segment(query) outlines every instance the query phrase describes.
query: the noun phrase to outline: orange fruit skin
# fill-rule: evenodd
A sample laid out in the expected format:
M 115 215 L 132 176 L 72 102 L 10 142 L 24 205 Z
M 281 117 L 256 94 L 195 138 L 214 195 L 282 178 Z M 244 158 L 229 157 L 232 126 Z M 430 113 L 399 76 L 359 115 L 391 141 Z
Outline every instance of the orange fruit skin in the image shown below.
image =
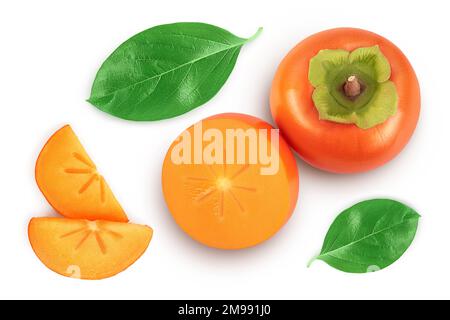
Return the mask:
M 55 132 L 45 145 L 40 154 L 36 163 L 35 174 L 37 185 L 51 206 L 60 214 L 69 218 L 95 220 L 106 220 L 122 222 L 129 222 L 126 214 L 116 199 L 104 178 L 99 174 L 95 165 L 88 155 L 70 126 L 68 125 Z
M 338 173 L 353 173 L 371 170 L 384 164 L 394 158 L 405 146 L 414 132 L 420 114 L 420 88 L 415 72 L 405 55 L 393 43 L 378 35 L 364 30 L 348 28 L 340 28 L 325 31 L 315 34 L 299 43 L 282 61 L 276 73 L 272 87 L 270 100 L 272 115 L 284 136 L 301 158 L 313 166 L 323 170 Z M 370 129 L 364 130 L 352 124 L 341 124 L 329 121 L 319 120 L 319 116 L 312 99 L 313 88 L 308 79 L 309 65 L 310 60 L 322 49 L 341 49 L 352 51 L 360 47 L 368 47 L 378 45 L 391 64 L 392 72 L 391 79 L 396 85 L 399 98 L 398 110 L 396 114 L 383 123 Z
M 63 276 L 87 280 L 99 280 L 113 276 L 123 271 L 139 259 L 146 250 L 151 240 L 153 231 L 147 226 L 116 222 L 79 220 L 60 218 L 34 218 L 29 222 L 28 233 L 30 243 L 37 257 L 50 269 Z
M 178 139 L 170 147 L 165 158 L 162 171 L 162 188 L 168 208 L 176 222 L 190 237 L 203 244 L 217 249 L 234 250 L 246 248 L 260 244 L 273 236 L 289 219 L 296 205 L 299 188 L 299 181 L 297 165 L 294 156 L 284 139 L 280 135 L 279 146 L 279 171 L 273 175 L 260 175 L 260 164 L 249 164 L 248 151 L 246 164 L 174 164 L 171 158 L 171 153 Z M 227 113 L 214 116 L 202 121 L 203 129 L 217 129 L 224 133 L 226 129 L 274 129 L 269 124 L 260 119 L 242 114 Z M 193 136 L 193 126 L 186 130 Z M 221 187 L 222 181 L 227 181 L 227 187 Z M 208 143 L 203 142 L 203 150 Z

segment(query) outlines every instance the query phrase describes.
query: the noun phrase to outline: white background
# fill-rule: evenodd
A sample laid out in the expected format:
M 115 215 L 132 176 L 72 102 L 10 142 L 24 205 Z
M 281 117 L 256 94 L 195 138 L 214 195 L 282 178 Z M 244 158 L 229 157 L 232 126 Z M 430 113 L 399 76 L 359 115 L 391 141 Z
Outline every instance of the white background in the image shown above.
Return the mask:
M 178 299 L 231 298 L 237 299 L 358 298 L 450 298 L 449 207 L 450 190 L 448 183 L 450 124 L 449 85 L 450 21 L 447 1 L 333 1 L 174 1 L 26 1 L 1 1 L 0 8 L 0 151 L 0 298 L 117 298 Z M 341 26 L 361 27 L 378 33 L 395 42 L 410 59 L 419 77 L 422 88 L 422 112 L 419 125 L 413 139 L 400 156 L 386 166 L 366 174 L 342 176 L 320 172 L 299 161 L 301 187 L 297 209 L 289 222 L 273 239 L 253 249 L 237 252 L 224 252 L 206 248 L 187 237 L 175 224 L 165 206 L 160 187 L 161 164 L 166 150 L 173 139 L 189 125 L 207 116 L 228 111 L 250 113 L 271 122 L 268 102 L 269 88 L 278 63 L 295 44 L 310 34 L 326 29 Z M 64 278 L 50 271 L 40 263 L 32 251 L 27 238 L 27 223 L 32 216 L 45 216 L 53 212 L 34 183 L 34 163 L 43 144 L 52 133 L 66 123 L 70 123 L 106 178 L 133 222 L 147 224 L 154 228 L 154 237 L 146 254 L 126 271 L 111 279 L 91 282 Z M 217 96 L 204 106 L 178 118 L 154 123 L 134 123 L 116 119 L 99 111 L 85 102 L 98 67 L 114 48 L 133 34 L 155 25 L 179 21 L 199 21 L 215 24 L 243 37 L 251 36 L 259 26 L 265 27 L 262 36 L 243 49 L 231 77 Z M 308 270 L 307 261 L 319 251 L 328 227 L 339 212 L 358 201 L 375 197 L 388 197 L 407 202 L 423 216 L 416 239 L 410 249 L 396 264 L 376 274 L 352 275 L 339 272 L 318 261 Z

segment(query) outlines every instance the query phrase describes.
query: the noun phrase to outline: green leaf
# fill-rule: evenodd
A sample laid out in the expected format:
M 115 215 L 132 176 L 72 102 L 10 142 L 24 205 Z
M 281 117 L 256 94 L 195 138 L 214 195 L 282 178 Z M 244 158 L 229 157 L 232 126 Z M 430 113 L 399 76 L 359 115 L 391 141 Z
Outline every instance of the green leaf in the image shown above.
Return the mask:
M 309 73 L 309 80 L 312 85 L 316 87 L 327 82 L 328 74 L 331 70 L 348 63 L 349 52 L 344 50 L 327 50 L 322 50 L 315 56 L 310 60 Z
M 386 268 L 401 257 L 411 244 L 415 236 L 420 215 L 411 208 L 397 201 L 385 199 L 376 199 L 361 202 L 342 212 L 332 224 L 327 234 L 320 254 L 311 261 L 320 260 L 341 271 L 352 273 L 364 273 L 376 271 Z
M 252 37 L 248 39 L 240 38 L 221 28 L 203 23 L 176 23 L 157 26 L 142 32 L 132 37 L 119 46 L 104 62 L 96 75 L 88 101 L 99 109 L 120 118 L 139 121 L 150 121 L 171 118 L 185 113 L 205 103 L 213 97 L 225 83 L 233 69 L 242 46 L 259 35 L 261 29 Z
M 360 48 L 357 49 L 352 52 L 349 57 L 350 63 L 361 68 L 365 72 L 369 74 L 374 72 L 374 78 L 380 83 L 387 81 L 391 75 L 391 67 L 388 60 L 381 51 L 378 45 L 377 46 Z

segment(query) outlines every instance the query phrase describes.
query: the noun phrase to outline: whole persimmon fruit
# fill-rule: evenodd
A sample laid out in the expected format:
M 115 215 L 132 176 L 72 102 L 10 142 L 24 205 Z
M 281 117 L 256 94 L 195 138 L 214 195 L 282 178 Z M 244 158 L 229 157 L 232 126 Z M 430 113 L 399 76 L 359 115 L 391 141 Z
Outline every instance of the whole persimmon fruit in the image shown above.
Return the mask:
M 379 35 L 364 30 L 348 28 L 339 28 L 325 31 L 315 34 L 299 43 L 282 61 L 276 73 L 272 86 L 270 103 L 273 116 L 282 133 L 288 142 L 305 161 L 317 168 L 336 173 L 353 173 L 367 171 L 378 167 L 393 159 L 405 146 L 412 136 L 419 118 L 420 106 L 420 90 L 416 75 L 406 56 L 392 43 Z

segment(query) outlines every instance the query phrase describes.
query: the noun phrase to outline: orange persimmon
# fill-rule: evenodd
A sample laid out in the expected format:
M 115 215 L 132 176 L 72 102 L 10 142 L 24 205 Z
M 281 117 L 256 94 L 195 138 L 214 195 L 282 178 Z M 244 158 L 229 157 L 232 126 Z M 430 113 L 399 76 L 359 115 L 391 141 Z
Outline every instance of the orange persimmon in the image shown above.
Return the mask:
M 282 61 L 274 78 L 270 101 L 273 117 L 287 141 L 306 162 L 320 169 L 337 173 L 352 173 L 370 170 L 382 165 L 394 158 L 405 146 L 414 132 L 419 117 L 420 107 L 420 89 L 416 75 L 406 56 L 393 43 L 378 35 L 364 30 L 348 28 L 339 28 L 325 31 L 315 34 L 299 43 Z M 371 102 L 371 97 L 358 98 L 365 91 L 374 96 L 375 102 Z M 364 115 L 365 109 L 374 108 L 372 114 Z M 354 73 L 361 73 L 360 83 Z M 344 65 L 344 59 L 349 59 L 349 65 Z M 359 61 L 355 65 L 349 66 L 355 59 Z
M 50 269 L 64 276 L 89 280 L 97 280 L 113 276 L 123 271 L 136 261 L 146 250 L 152 237 L 153 231 L 147 226 L 116 222 L 79 220 L 62 218 L 32 218 L 29 224 L 28 231 L 29 240 L 34 251 L 40 260 Z
M 295 159 L 288 145 L 273 127 L 258 118 L 241 114 L 221 114 L 206 119 L 192 126 L 182 133 L 169 149 L 163 165 L 162 174 L 162 188 L 168 208 L 178 225 L 192 238 L 208 246 L 221 249 L 240 249 L 254 246 L 272 237 L 289 219 L 296 205 L 298 194 L 298 171 Z
M 69 218 L 95 220 L 106 220 L 122 222 L 127 222 L 128 218 L 103 177 L 99 173 L 95 165 L 88 155 L 70 126 L 66 125 L 55 133 L 46 143 L 39 156 L 36 165 L 35 174 L 37 184 L 51 206 L 62 215 Z

